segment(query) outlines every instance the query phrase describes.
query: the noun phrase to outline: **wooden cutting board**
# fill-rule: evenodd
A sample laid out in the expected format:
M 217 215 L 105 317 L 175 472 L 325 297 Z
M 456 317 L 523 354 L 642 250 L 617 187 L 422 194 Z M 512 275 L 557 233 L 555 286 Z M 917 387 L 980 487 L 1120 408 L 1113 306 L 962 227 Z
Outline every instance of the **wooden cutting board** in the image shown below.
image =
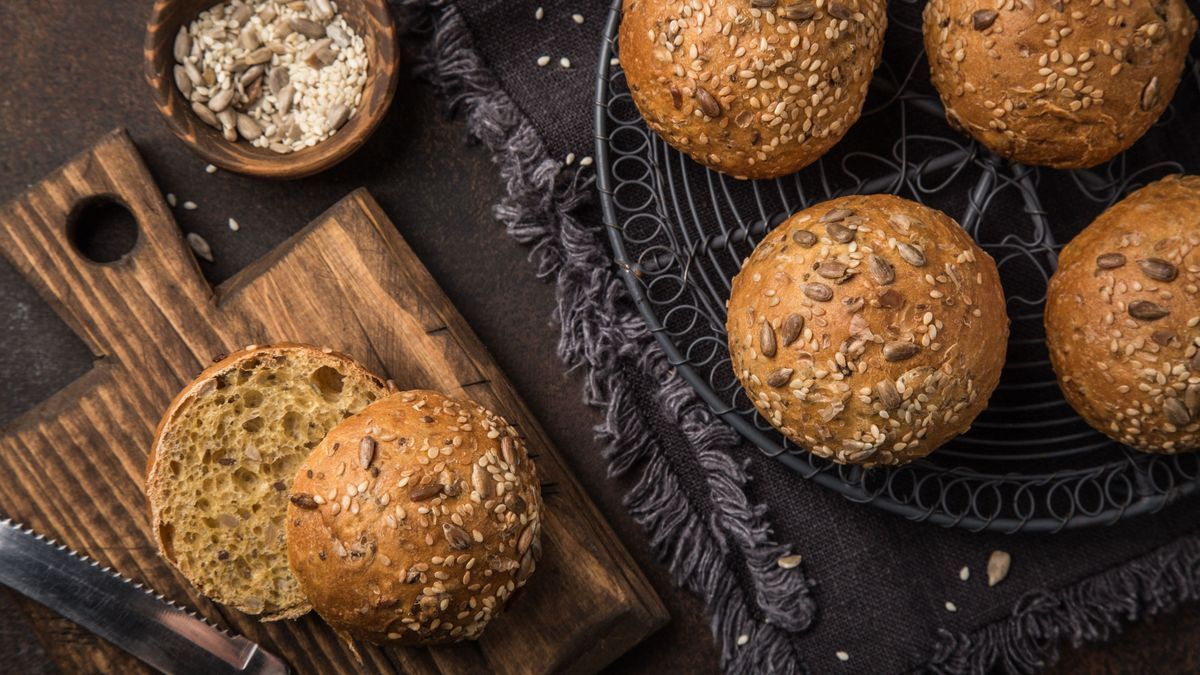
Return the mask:
M 546 503 L 544 561 L 510 612 L 491 626 L 479 642 L 425 650 L 360 647 L 368 671 L 423 673 L 513 673 L 594 672 L 667 622 L 665 608 L 490 356 L 367 191 L 355 191 L 264 258 L 213 290 L 205 281 L 160 193 L 126 133 L 118 129 L 0 210 L 0 250 L 95 353 L 95 368 L 0 431 L 0 511 L 98 560 L 284 657 L 296 672 L 347 673 L 361 670 L 350 653 L 314 614 L 297 621 L 266 624 L 206 600 L 159 558 L 152 542 L 142 489 L 148 449 L 159 417 L 175 393 L 217 355 L 247 344 L 291 340 L 332 347 L 354 356 L 406 388 L 430 388 L 470 397 L 506 416 L 523 433 L 547 481 L 555 484 Z M 145 672 L 140 662 L 33 602 L 18 601 L 57 666 L 64 672 Z M 98 264 L 85 259 L 68 240 L 68 224 L 79 205 L 102 197 L 125 204 L 138 222 L 139 238 L 131 253 L 114 263 Z

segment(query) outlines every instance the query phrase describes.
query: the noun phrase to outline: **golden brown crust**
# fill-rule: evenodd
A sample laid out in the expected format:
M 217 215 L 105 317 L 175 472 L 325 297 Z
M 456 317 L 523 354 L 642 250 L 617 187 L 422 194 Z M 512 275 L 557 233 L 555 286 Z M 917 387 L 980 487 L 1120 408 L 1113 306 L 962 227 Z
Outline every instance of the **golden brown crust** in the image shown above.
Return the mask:
M 878 65 L 886 22 L 886 4 L 881 0 L 721 0 L 695 8 L 679 0 L 626 0 L 620 30 L 620 60 L 634 101 L 651 129 L 699 163 L 740 178 L 769 178 L 793 173 L 819 158 L 835 144 L 858 119 L 874 69 Z
M 762 416 L 795 443 L 836 462 L 872 465 L 900 464 L 925 455 L 968 428 L 997 385 L 1005 358 L 1008 329 L 1004 295 L 994 261 L 951 219 L 939 211 L 891 195 L 849 196 L 824 202 L 793 215 L 764 238 L 734 278 L 726 327 L 734 371 Z
M 265 346 L 251 345 L 221 357 L 203 371 L 172 400 L 157 427 L 154 441 L 148 454 L 145 492 L 150 512 L 151 529 L 161 556 L 187 578 L 189 572 L 180 568 L 167 534 L 172 526 L 163 519 L 163 507 L 172 483 L 172 478 L 158 462 L 159 456 L 164 456 L 163 445 L 168 441 L 170 425 L 200 396 L 212 389 L 217 379 L 250 360 L 266 358 L 279 354 L 300 352 L 308 354 L 313 358 L 338 360 L 348 371 L 357 372 L 363 378 L 377 383 L 381 391 L 385 390 L 384 382 L 347 355 L 305 344 L 283 342 Z M 312 609 L 307 603 L 258 615 L 261 620 L 268 621 L 298 618 Z M 254 614 L 253 608 L 230 602 L 241 611 Z M 221 602 L 228 600 L 209 589 L 209 596 Z
M 1179 82 L 1197 20 L 1182 0 L 1052 0 L 1048 3 L 965 0 L 930 0 L 924 11 L 924 34 L 932 79 L 941 96 L 948 121 L 1000 155 L 1019 162 L 1063 168 L 1091 167 L 1103 162 L 1131 146 L 1157 120 L 1170 101 Z
M 1200 448 L 1200 258 L 1200 176 L 1171 176 L 1134 192 L 1100 216 L 1064 248 L 1049 286 L 1045 317 L 1050 358 L 1067 401 L 1089 424 L 1120 442 L 1146 452 L 1173 453 Z
M 512 426 L 478 404 L 428 391 L 411 391 L 389 396 L 343 422 L 316 448 L 295 479 L 288 514 L 289 564 L 316 611 L 341 634 L 369 641 L 424 645 L 476 638 L 534 571 L 539 554 L 542 505 L 538 473 Z

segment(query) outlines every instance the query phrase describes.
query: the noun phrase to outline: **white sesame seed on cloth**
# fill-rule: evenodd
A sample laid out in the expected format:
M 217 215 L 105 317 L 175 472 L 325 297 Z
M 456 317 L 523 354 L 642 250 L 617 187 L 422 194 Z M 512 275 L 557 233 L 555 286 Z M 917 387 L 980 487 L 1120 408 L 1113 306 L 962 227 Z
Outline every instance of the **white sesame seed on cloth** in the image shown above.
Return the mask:
M 739 635 L 736 642 L 738 646 L 744 646 L 749 642 L 750 638 L 748 634 Z
M 849 660 L 850 656 L 847 652 L 840 650 L 836 652 L 836 655 L 839 660 L 844 662 Z
M 551 59 L 549 56 L 544 56 L 539 57 L 536 62 L 539 67 L 544 67 L 550 63 Z
M 186 210 L 196 210 L 199 206 L 194 202 L 189 200 L 182 203 L 182 207 Z
M 568 167 L 574 163 L 576 157 L 574 153 L 567 153 L 565 160 L 565 163 Z
M 205 172 L 209 174 L 213 174 L 217 172 L 217 167 L 212 164 L 208 164 L 205 168 Z
M 957 612 L 957 607 L 952 601 L 947 601 L 945 604 L 945 609 L 949 612 Z
M 577 24 L 584 24 L 584 16 L 578 13 L 572 14 L 572 20 Z
M 579 162 L 580 166 L 583 167 L 592 166 L 594 159 L 590 156 L 584 156 Z
M 539 6 L 535 12 L 535 19 L 539 21 L 543 19 L 544 15 L 544 9 Z
M 561 57 L 559 63 L 560 66 L 565 69 L 571 69 L 571 61 L 566 57 Z

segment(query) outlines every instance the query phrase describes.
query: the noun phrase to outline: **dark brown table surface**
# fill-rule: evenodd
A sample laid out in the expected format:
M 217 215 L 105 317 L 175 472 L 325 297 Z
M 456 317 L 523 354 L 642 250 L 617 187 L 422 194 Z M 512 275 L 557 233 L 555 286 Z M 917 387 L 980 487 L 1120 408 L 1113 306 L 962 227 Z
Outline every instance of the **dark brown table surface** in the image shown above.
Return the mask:
M 598 412 L 582 404 L 580 377 L 566 372 L 555 352 L 559 329 L 551 320 L 555 299 L 553 285 L 536 279 L 525 249 L 514 243 L 490 215 L 502 187 L 486 150 L 468 142 L 462 123 L 447 119 L 431 89 L 405 70 L 392 111 L 369 145 L 344 164 L 324 174 L 298 182 L 279 183 L 205 171 L 205 164 L 171 135 L 153 107 L 141 71 L 141 45 L 150 3 L 136 0 L 2 0 L 0 8 L 0 200 L 7 201 L 117 125 L 128 128 L 163 191 L 198 204 L 196 211 L 175 210 L 178 225 L 209 240 L 217 262 L 201 264 L 210 281 L 218 283 L 264 254 L 355 187 L 368 187 L 504 369 L 666 602 L 673 619 L 667 627 L 613 665 L 613 672 L 701 673 L 717 671 L 717 656 L 700 601 L 676 589 L 621 503 L 624 486 L 608 477 L 591 429 L 599 420 Z M 7 422 L 91 368 L 89 351 L 0 257 L 0 424 Z M 1133 627 L 1111 644 L 1067 651 L 1055 672 L 1195 672 L 1200 670 L 1200 612 L 1195 607 Z M 10 592 L 0 589 L 0 673 L 58 672 L 44 657 L 41 640 L 90 640 L 65 619 L 35 633 Z M 225 223 L 235 217 L 243 228 L 235 234 Z

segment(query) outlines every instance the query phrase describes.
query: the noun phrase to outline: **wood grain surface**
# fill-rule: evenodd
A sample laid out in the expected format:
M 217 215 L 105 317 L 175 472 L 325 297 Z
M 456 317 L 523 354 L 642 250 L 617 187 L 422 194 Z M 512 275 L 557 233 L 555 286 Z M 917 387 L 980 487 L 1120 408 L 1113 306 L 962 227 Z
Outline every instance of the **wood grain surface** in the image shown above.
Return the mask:
M 225 169 L 254 176 L 289 179 L 307 176 L 326 170 L 347 158 L 362 146 L 383 120 L 393 99 L 398 80 L 399 51 L 393 20 L 386 0 L 340 0 L 339 12 L 356 34 L 362 36 L 368 60 L 367 76 L 357 113 L 332 137 L 312 147 L 284 155 L 240 141 L 228 142 L 220 132 L 201 121 L 174 83 L 173 45 L 179 29 L 194 20 L 200 12 L 222 0 L 156 0 L 146 30 L 144 50 L 144 71 L 155 105 L 177 137 L 208 162 Z
M 418 673 L 457 672 L 592 672 L 604 666 L 666 622 L 663 605 L 582 490 L 504 375 L 368 193 L 357 190 L 263 258 L 214 289 L 205 282 L 166 205 L 125 133 L 117 130 L 0 210 L 0 250 L 98 357 L 92 370 L 0 431 L 0 511 L 103 562 L 282 655 L 300 672 L 355 672 L 355 660 L 316 616 L 268 625 L 208 602 L 159 559 L 151 542 L 141 486 L 147 451 L 161 411 L 177 390 L 217 354 L 245 344 L 295 340 L 330 346 L 357 357 L 404 388 L 432 388 L 467 396 L 501 413 L 518 426 L 553 489 L 547 501 L 545 561 L 513 608 L 476 643 L 427 650 L 360 647 L 368 669 Z M 21 603 L 50 658 L 63 672 L 124 672 L 141 667 L 124 654 L 41 608 Z M 139 224 L 138 240 L 130 254 L 112 263 L 91 263 L 74 248 L 68 235 L 74 213 L 95 199 L 112 199 L 128 207 Z

